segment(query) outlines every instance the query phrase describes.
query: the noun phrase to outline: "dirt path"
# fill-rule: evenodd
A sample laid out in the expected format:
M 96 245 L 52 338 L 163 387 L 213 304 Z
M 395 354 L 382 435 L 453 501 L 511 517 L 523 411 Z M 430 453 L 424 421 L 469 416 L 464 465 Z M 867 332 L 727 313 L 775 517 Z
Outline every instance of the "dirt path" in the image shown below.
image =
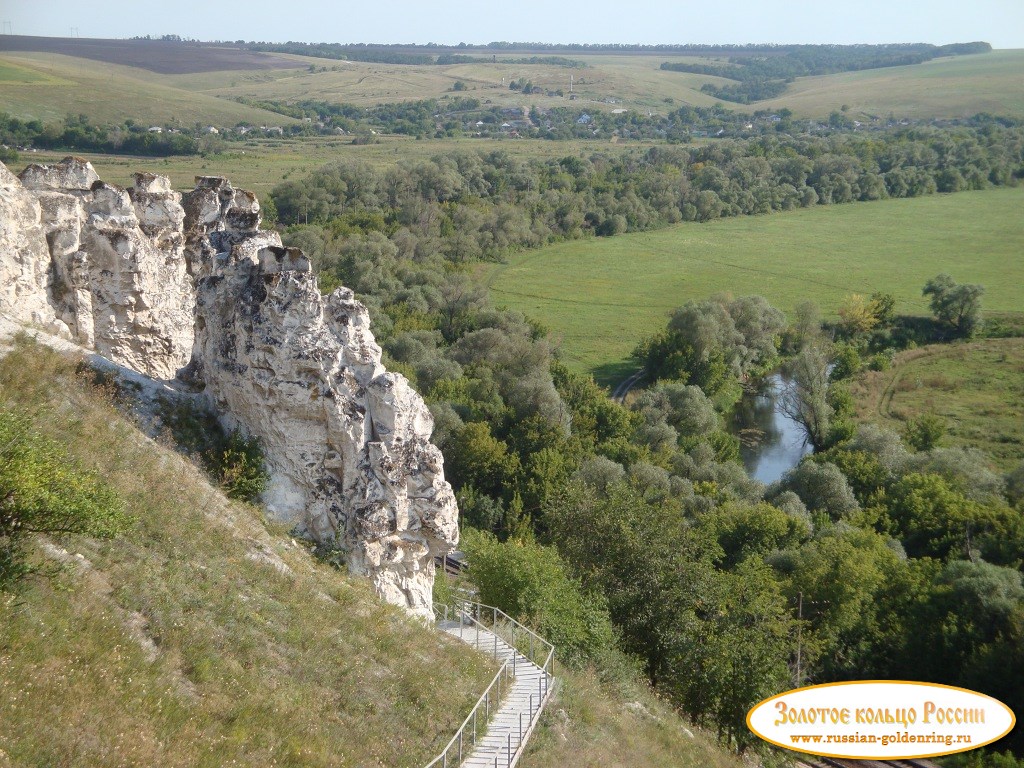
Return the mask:
M 616 387 L 611 396 L 614 401 L 620 404 L 624 404 L 625 399 L 629 392 L 645 375 L 645 370 L 641 369 L 624 380 Z

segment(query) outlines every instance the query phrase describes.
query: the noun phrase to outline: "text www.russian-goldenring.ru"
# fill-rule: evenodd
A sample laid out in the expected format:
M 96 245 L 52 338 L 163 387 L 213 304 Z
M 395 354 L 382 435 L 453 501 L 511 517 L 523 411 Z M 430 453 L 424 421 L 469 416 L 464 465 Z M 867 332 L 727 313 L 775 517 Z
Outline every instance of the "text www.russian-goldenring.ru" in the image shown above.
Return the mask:
M 971 738 L 970 734 L 913 734 L 905 732 L 881 735 L 871 734 L 839 734 L 791 735 L 791 742 L 796 745 L 845 744 L 879 744 L 884 747 L 893 744 L 905 744 L 909 743 L 928 744 L 942 744 L 948 747 L 954 744 L 971 744 Z

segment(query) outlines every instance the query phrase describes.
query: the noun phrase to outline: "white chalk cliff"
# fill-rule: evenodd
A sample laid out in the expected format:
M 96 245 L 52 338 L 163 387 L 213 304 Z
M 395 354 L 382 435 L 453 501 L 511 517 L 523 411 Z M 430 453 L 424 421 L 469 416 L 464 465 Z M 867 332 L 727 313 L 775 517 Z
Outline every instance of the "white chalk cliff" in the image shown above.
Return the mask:
M 457 509 L 439 450 L 428 441 L 434 424 L 428 409 L 403 376 L 385 371 L 365 307 L 344 287 L 322 297 L 307 259 L 298 250 L 283 248 L 278 233 L 260 230 L 259 204 L 254 196 L 217 177 L 198 177 L 196 189 L 181 197 L 164 177 L 137 173 L 134 187 L 127 190 L 101 182 L 88 162 L 70 158 L 55 166 L 29 166 L 18 179 L 0 164 L 0 312 L 73 340 L 128 368 L 158 379 L 185 378 L 202 388 L 224 423 L 259 439 L 272 477 L 264 501 L 270 517 L 298 525 L 314 539 L 343 549 L 351 571 L 371 578 L 382 598 L 429 617 L 435 556 L 450 551 L 458 541 Z

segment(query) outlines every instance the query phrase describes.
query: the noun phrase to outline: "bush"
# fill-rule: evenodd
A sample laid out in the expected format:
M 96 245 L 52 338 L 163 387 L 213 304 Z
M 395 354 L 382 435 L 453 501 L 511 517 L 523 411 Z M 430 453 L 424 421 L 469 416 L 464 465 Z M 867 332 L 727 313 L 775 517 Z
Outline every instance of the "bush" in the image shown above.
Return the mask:
M 258 440 L 235 430 L 229 433 L 225 431 L 212 412 L 185 401 L 163 401 L 161 405 L 161 418 L 178 450 L 198 460 L 206 471 L 230 498 L 255 502 L 266 489 L 269 479 Z
M 923 414 L 918 417 L 910 420 L 906 423 L 904 435 L 908 444 L 916 451 L 929 451 L 937 447 L 947 432 L 946 420 L 935 414 Z
M 32 570 L 26 560 L 25 539 L 32 534 L 85 534 L 109 538 L 124 529 L 130 521 L 120 497 L 95 474 L 81 467 L 59 444 L 36 433 L 27 417 L 0 409 L 0 591 L 10 589 Z
M 534 628 L 556 647 L 560 661 L 571 666 L 580 666 L 584 661 L 600 658 L 614 647 L 614 637 L 606 602 L 602 596 L 586 593 L 578 582 L 570 576 L 556 549 L 543 546 L 532 541 L 515 539 L 503 543 L 489 533 L 466 529 L 463 533 L 462 545 L 467 554 L 471 576 L 479 590 L 481 602 L 496 606 L 523 623 Z
M 266 489 L 270 477 L 264 465 L 262 453 L 257 438 L 245 436 L 236 429 L 227 436 L 226 443 L 220 452 L 209 454 L 210 467 L 215 478 L 230 498 L 255 502 Z

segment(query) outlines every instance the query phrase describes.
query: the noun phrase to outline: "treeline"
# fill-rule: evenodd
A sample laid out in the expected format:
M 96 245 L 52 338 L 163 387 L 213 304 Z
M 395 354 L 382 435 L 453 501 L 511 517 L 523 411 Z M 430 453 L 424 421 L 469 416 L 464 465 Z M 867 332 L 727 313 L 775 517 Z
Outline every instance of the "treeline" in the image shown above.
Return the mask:
M 245 44 L 245 48 L 254 51 L 291 54 L 326 59 L 359 61 L 363 62 L 408 65 L 429 65 L 435 63 L 435 56 L 425 53 L 411 53 L 394 49 L 387 46 L 372 46 L 332 43 L 309 43 L 289 41 L 285 43 L 277 43 L 253 42 Z
M 284 43 L 272 43 L 254 42 L 245 44 L 246 49 L 264 52 L 284 53 L 328 59 L 403 65 L 450 65 L 472 63 L 491 63 L 493 59 L 454 52 L 465 49 L 445 46 L 388 46 L 355 44 L 290 42 Z M 583 68 L 587 66 L 584 62 L 559 56 L 534 56 L 519 58 L 502 58 L 499 63 L 516 64 L 541 64 L 572 68 Z
M 559 56 L 530 56 L 532 57 L 512 58 L 505 58 L 500 60 L 501 63 L 511 64 L 542 65 L 556 66 L 574 69 L 579 69 L 586 68 L 587 64 L 580 60 Z
M 486 153 L 460 152 L 400 164 L 382 172 L 357 163 L 336 163 L 320 169 L 304 180 L 284 182 L 271 192 L 283 223 L 315 222 L 332 236 L 352 230 L 339 228 L 339 222 L 368 215 L 375 223 L 368 232 L 360 223 L 358 234 L 378 233 L 391 240 L 398 238 L 418 252 L 437 251 L 456 261 L 499 258 L 508 251 L 591 234 L 608 235 L 648 229 L 679 221 L 704 221 L 727 216 L 758 214 L 807 206 L 920 195 L 1018 183 L 1024 175 L 1024 129 L 984 121 L 976 127 L 951 130 L 912 129 L 864 137 L 853 135 L 814 137 L 770 136 L 696 146 L 653 148 L 646 151 L 544 160 L 516 159 L 501 151 Z
M 40 120 L 23 121 L 0 112 L 0 143 L 12 148 L 29 146 L 44 149 L 53 149 L 160 156 L 198 154 L 199 145 L 196 139 L 188 134 L 163 132 L 151 132 L 129 120 L 113 129 L 91 124 L 86 115 L 68 116 L 63 122 L 43 124 Z
M 236 44 L 255 50 L 274 45 L 304 47 L 305 51 L 312 49 L 341 50 L 372 54 L 404 54 L 425 56 L 443 54 L 472 52 L 513 51 L 524 53 L 566 51 L 600 53 L 657 53 L 711 57 L 734 56 L 777 56 L 817 49 L 839 51 L 840 55 L 865 49 L 916 52 L 936 49 L 942 51 L 941 55 L 952 55 L 990 51 L 992 46 L 985 42 L 957 43 L 941 46 L 914 44 L 871 45 L 865 44 L 841 45 L 746 44 L 742 45 L 696 44 L 629 44 L 607 43 L 552 43 L 495 41 L 480 45 L 461 43 L 454 45 L 434 44 L 370 44 L 306 43 L 296 42 L 278 43 L 258 41 L 247 42 L 239 40 Z
M 735 84 L 721 86 L 709 83 L 702 86 L 701 90 L 723 100 L 745 104 L 782 95 L 791 80 L 797 77 L 918 64 L 943 56 L 983 53 L 991 51 L 991 45 L 982 41 L 938 46 L 922 44 L 854 45 L 850 46 L 826 45 L 785 46 L 774 50 L 771 56 L 733 56 L 727 65 L 664 62 L 660 69 L 708 75 L 739 81 Z

